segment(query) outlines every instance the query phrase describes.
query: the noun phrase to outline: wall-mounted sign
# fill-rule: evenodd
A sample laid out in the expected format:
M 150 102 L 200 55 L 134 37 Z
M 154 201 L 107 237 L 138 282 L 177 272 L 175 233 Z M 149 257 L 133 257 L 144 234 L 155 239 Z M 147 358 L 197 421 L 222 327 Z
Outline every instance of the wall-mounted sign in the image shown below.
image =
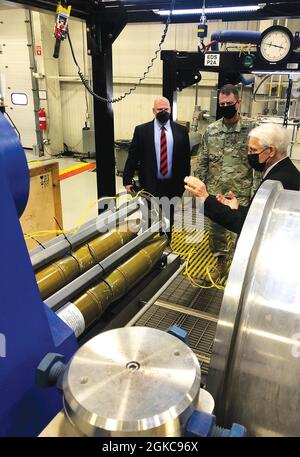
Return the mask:
M 220 63 L 220 54 L 211 54 L 207 53 L 206 55 L 205 53 L 205 60 L 204 65 L 207 66 L 211 66 L 218 67 Z

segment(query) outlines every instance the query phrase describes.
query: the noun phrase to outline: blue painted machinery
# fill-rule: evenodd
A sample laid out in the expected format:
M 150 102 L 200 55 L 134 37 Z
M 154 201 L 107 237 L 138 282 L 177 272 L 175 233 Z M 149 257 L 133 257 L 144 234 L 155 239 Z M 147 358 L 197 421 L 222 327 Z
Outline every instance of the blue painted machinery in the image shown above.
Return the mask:
M 73 331 L 42 303 L 19 221 L 28 199 L 29 189 L 29 174 L 25 155 L 14 130 L 0 111 L 0 175 L 1 253 L 0 322 L 0 436 L 36 436 L 62 407 L 61 395 L 55 388 L 43 389 L 36 386 L 36 368 L 48 352 L 56 352 L 63 353 L 66 363 L 77 349 L 77 342 Z

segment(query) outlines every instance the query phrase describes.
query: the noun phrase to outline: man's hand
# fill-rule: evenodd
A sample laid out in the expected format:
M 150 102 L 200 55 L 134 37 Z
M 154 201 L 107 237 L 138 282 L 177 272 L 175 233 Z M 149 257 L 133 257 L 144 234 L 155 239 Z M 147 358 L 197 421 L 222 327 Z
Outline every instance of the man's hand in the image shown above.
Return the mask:
M 199 179 L 195 177 L 191 176 L 184 178 L 185 185 L 185 189 L 189 191 L 196 197 L 201 198 L 204 202 L 206 199 L 209 195 L 207 192 L 205 184 Z
M 130 185 L 126 185 L 125 188 L 127 192 L 132 192 L 133 185 L 131 183 Z
M 224 195 L 218 194 L 216 195 L 216 199 L 221 203 L 225 205 L 231 207 L 229 208 L 237 210 L 239 206 L 237 198 L 236 198 L 234 193 L 231 191 L 228 192 L 229 197 L 228 199 L 223 196 Z

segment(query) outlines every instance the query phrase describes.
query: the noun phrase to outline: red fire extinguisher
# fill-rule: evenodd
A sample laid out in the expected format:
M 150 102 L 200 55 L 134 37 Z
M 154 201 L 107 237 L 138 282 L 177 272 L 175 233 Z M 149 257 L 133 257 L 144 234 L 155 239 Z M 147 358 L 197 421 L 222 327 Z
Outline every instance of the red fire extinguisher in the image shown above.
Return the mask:
M 41 131 L 45 131 L 47 129 L 46 112 L 44 108 L 40 108 L 38 111 L 39 128 Z

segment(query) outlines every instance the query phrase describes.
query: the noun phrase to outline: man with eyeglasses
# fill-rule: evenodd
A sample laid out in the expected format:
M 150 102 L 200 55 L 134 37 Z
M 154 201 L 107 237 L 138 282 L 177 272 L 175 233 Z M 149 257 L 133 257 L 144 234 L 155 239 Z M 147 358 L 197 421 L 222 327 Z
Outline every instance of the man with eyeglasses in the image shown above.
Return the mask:
M 287 155 L 287 149 L 290 142 L 289 132 L 284 127 L 273 124 L 262 124 L 251 131 L 249 135 L 248 161 L 251 167 L 264 173 L 262 183 L 267 180 L 271 180 L 280 181 L 285 189 L 300 191 L 300 173 Z M 185 178 L 185 188 L 204 202 L 204 211 L 206 216 L 227 229 L 238 234 L 240 233 L 249 209 L 250 205 L 244 206 L 241 205 L 233 192 L 229 192 L 229 199 L 219 194 L 215 196 L 209 194 L 204 183 L 197 178 L 191 176 Z
M 206 184 L 208 192 L 215 195 L 218 191 L 227 196 L 229 191 L 234 191 L 242 205 L 248 205 L 251 197 L 261 181 L 261 174 L 254 173 L 247 159 L 247 142 L 249 132 L 257 125 L 254 120 L 241 117 L 239 112 L 241 104 L 238 89 L 230 83 L 220 89 L 218 100 L 220 113 L 223 117 L 209 125 L 203 136 L 203 140 L 198 152 L 198 165 L 195 175 Z M 209 273 L 215 282 L 227 275 L 229 265 L 233 255 L 236 237 L 214 222 L 209 223 L 209 241 L 210 249 L 217 259 L 216 265 Z M 209 282 L 206 272 L 203 281 Z

